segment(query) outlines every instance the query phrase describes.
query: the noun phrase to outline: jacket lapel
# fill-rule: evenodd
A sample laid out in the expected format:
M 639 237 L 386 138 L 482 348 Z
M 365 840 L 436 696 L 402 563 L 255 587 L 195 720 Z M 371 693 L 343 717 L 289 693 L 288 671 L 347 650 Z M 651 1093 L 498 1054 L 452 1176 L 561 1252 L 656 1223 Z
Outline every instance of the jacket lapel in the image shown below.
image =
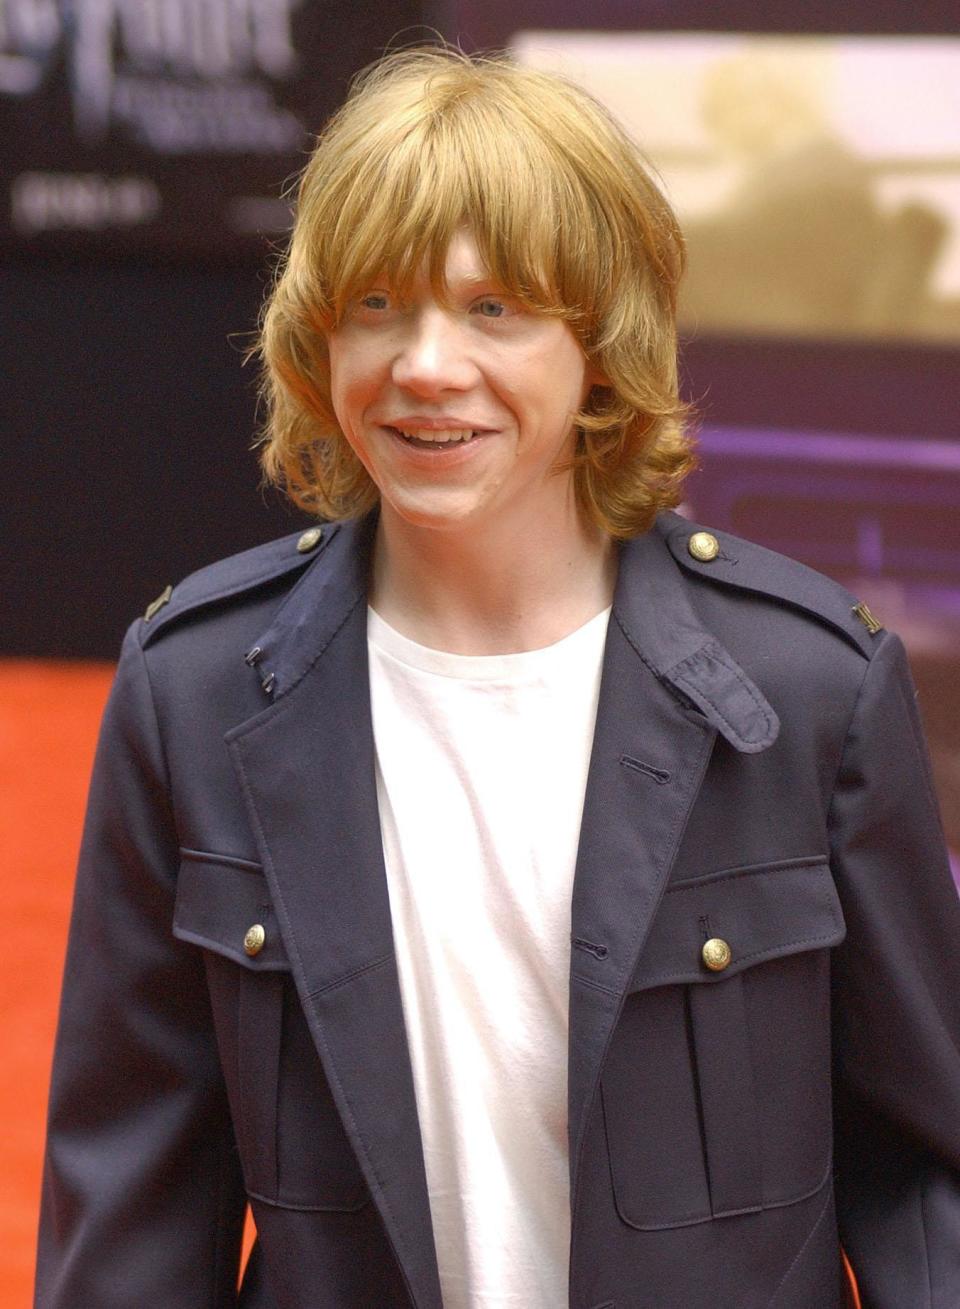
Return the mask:
M 702 781 L 718 732 L 738 750 L 758 751 L 773 743 L 779 726 L 773 710 L 735 662 L 699 622 L 688 601 L 684 579 L 657 530 L 622 546 L 617 587 L 605 650 L 597 718 L 583 812 L 572 902 L 568 1122 L 572 1192 L 575 1198 L 578 1159 L 605 1052 Z
M 332 539 L 287 600 L 268 633 L 258 643 L 257 669 L 275 699 L 262 714 L 233 730 L 227 737 L 253 826 L 301 1000 L 338 1107 L 417 1309 L 439 1309 L 441 1301 L 412 1074 L 406 1043 L 379 826 L 367 666 L 365 585 L 371 523 L 328 529 Z

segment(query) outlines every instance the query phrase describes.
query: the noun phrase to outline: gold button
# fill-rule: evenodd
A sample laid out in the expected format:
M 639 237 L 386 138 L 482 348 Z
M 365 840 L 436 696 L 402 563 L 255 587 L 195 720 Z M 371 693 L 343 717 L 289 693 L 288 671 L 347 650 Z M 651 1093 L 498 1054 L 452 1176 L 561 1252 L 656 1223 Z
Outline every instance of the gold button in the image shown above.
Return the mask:
M 297 550 L 301 553 L 307 553 L 316 547 L 322 539 L 322 528 L 318 527 L 313 527 L 303 532 L 300 536 L 297 543 Z
M 688 551 L 692 557 L 702 562 L 710 562 L 718 556 L 720 548 L 717 538 L 712 533 L 700 531 L 693 534 L 688 541 Z
M 724 971 L 730 963 L 732 958 L 731 948 L 727 942 L 719 938 L 711 938 L 704 943 L 702 950 L 702 958 L 705 965 L 709 970 L 716 972 Z
M 258 923 L 251 926 L 247 931 L 243 940 L 243 947 L 246 954 L 251 957 L 256 956 L 262 949 L 265 943 L 265 931 L 262 925 Z

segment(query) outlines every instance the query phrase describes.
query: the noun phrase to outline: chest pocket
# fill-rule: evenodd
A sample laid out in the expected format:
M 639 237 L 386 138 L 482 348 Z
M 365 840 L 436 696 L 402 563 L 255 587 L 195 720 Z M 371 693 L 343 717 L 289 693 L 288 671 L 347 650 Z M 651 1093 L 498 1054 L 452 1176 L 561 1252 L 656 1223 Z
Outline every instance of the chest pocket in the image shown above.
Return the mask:
M 363 1207 L 369 1197 L 307 1025 L 274 914 L 267 883 L 258 865 L 182 850 L 173 932 L 177 937 L 203 947 L 218 1042 L 247 1189 L 252 1196 L 272 1204 L 295 1209 L 349 1211 Z M 256 924 L 261 933 L 246 935 Z
M 628 994 L 603 1071 L 601 1093 L 615 1203 L 623 1221 L 640 1230 L 675 1227 L 797 1202 L 819 1189 L 831 1169 L 830 989 L 829 951 L 846 933 L 831 870 L 822 859 L 799 860 L 717 874 L 677 885 L 666 892 Z M 703 961 L 702 948 L 709 938 L 725 941 L 731 950 L 727 964 L 712 972 Z

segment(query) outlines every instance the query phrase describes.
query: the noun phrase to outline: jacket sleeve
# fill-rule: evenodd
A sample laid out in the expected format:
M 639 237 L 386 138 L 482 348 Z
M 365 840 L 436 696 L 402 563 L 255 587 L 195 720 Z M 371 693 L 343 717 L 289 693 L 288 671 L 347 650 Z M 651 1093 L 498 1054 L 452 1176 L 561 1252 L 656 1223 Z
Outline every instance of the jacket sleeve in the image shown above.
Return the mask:
M 842 1241 L 858 1276 L 864 1309 L 955 1309 L 960 1303 L 960 907 L 948 863 L 912 683 L 900 639 L 887 634 L 870 663 L 848 731 L 830 816 L 832 860 L 847 925 L 847 938 L 835 953 L 834 1004 L 838 1216 Z
M 215 1046 L 202 962 L 171 935 L 178 854 L 163 755 L 137 624 L 128 633 L 101 729 L 80 856 L 66 962 L 51 1087 L 41 1209 L 35 1304 L 38 1309 L 120 1309 L 149 1305 L 173 1309 L 216 1309 L 235 1304 L 244 1196 Z

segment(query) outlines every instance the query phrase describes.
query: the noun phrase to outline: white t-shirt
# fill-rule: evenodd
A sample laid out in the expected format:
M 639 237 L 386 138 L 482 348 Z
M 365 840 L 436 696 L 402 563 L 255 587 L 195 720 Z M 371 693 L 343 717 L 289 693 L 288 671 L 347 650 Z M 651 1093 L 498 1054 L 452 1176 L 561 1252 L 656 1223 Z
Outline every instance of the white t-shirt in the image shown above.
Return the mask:
M 609 609 L 547 649 L 500 656 L 463 656 L 428 649 L 400 635 L 370 609 L 368 629 L 371 692 L 380 818 L 406 1032 L 411 1057 L 445 1309 L 555 1309 L 568 1301 L 569 1199 L 567 1132 L 567 1063 L 571 893 Z

